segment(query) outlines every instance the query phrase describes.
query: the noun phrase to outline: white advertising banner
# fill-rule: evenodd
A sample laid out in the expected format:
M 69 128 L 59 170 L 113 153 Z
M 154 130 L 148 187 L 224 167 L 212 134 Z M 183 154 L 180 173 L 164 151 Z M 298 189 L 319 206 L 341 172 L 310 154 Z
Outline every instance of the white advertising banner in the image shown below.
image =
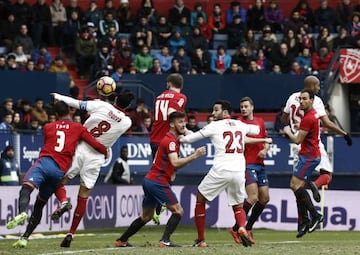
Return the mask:
M 141 215 L 143 191 L 141 186 L 109 186 L 97 186 L 93 191 L 88 201 L 86 214 L 79 226 L 79 230 L 87 229 L 121 227 L 127 226 L 135 219 Z M 327 190 L 324 197 L 323 210 L 325 220 L 323 226 L 325 230 L 353 230 L 360 231 L 360 226 L 356 223 L 360 221 L 360 211 L 357 202 L 360 195 L 360 191 L 339 191 Z M 289 189 L 270 189 L 270 201 L 259 219 L 255 224 L 253 228 L 265 228 L 279 230 L 297 230 L 297 214 L 295 196 Z M 54 197 L 50 199 L 44 210 L 42 220 L 35 232 L 61 231 L 66 233 L 70 227 L 73 213 L 76 205 L 78 186 L 66 186 L 69 198 L 73 205 L 71 212 L 65 213 L 59 221 L 51 221 L 50 216 L 59 204 Z M 20 187 L 0 187 L 0 235 L 24 233 L 26 224 L 11 230 L 6 229 L 6 223 L 18 213 L 18 196 Z M 207 205 L 207 213 L 206 224 L 210 227 L 231 227 L 234 223 L 232 208 L 228 206 L 226 194 L 222 193 L 219 197 Z M 194 210 L 196 198 L 196 186 L 172 186 L 184 210 L 184 215 L 180 224 L 187 225 L 194 225 Z M 33 191 L 28 211 L 30 215 L 36 198 L 37 191 Z M 161 224 L 165 224 L 171 214 L 166 210 L 161 216 Z M 320 212 L 320 204 L 315 204 Z M 150 221 L 150 225 L 155 224 Z

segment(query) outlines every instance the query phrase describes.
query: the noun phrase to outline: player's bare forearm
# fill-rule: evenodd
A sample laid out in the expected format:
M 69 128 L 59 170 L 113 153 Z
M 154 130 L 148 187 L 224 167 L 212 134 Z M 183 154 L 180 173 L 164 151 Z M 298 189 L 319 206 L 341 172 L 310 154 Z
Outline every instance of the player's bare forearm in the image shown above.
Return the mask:
M 245 143 L 248 144 L 266 143 L 268 144 L 272 143 L 272 138 L 254 138 L 245 136 Z
M 192 161 L 206 154 L 206 147 L 204 146 L 200 146 L 202 147 L 197 148 L 194 153 L 193 153 L 189 156 L 184 158 L 180 158 L 174 155 L 169 155 L 169 158 L 172 165 L 177 169 L 182 167 L 186 165 Z
M 284 128 L 284 132 L 290 139 L 293 143 L 297 144 L 301 144 L 308 132 L 302 130 L 301 129 L 297 135 L 295 135 L 293 134 L 290 127 L 289 126 L 285 126 Z
M 325 118 L 325 121 L 322 120 L 325 126 L 329 129 L 335 132 L 340 135 L 344 135 L 343 136 L 347 134 L 345 131 L 340 128 L 333 122 L 327 118 L 327 121 Z

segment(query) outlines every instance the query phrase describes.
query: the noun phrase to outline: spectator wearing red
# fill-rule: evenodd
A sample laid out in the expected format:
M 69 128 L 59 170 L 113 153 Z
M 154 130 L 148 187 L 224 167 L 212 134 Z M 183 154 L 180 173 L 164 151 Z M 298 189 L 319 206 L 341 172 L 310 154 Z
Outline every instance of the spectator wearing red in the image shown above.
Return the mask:
M 210 14 L 208 18 L 208 24 L 213 33 L 222 33 L 226 26 L 226 19 L 225 12 L 222 11 L 220 3 L 215 3 L 213 7 L 213 10 Z
M 312 67 L 313 71 L 319 71 L 317 72 L 326 71 L 329 69 L 330 62 L 333 57 L 334 54 L 331 50 L 330 52 L 326 44 L 322 44 L 324 45 L 319 45 L 319 50 L 314 52 L 312 55 Z

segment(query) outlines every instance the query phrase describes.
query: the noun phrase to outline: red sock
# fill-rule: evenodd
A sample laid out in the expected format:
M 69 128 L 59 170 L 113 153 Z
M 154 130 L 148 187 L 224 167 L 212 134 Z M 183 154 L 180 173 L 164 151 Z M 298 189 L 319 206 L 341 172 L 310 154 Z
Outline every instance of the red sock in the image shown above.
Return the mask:
M 69 233 L 73 234 L 75 233 L 80 222 L 83 217 L 84 213 L 85 214 L 88 197 L 82 197 L 78 196 L 77 204 L 76 208 L 74 212 L 74 215 L 71 227 Z
M 197 228 L 198 236 L 198 240 L 204 240 L 205 238 L 205 222 L 206 216 L 205 203 L 197 202 L 195 208 L 195 223 Z
M 67 195 L 66 188 L 65 190 L 64 184 L 60 183 L 55 192 L 55 195 L 57 199 L 61 202 L 61 204 L 65 202 L 67 202 Z
M 245 210 L 241 207 L 237 207 L 233 209 L 236 222 L 239 227 L 243 227 L 245 226 L 246 216 Z
M 321 174 L 314 182 L 317 187 L 319 188 L 324 185 L 328 185 L 331 181 L 332 180 L 332 176 L 329 174 Z

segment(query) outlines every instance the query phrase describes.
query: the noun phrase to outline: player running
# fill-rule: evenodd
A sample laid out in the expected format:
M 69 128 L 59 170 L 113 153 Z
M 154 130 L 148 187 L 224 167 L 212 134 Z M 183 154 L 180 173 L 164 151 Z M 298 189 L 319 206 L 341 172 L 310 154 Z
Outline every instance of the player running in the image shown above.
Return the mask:
M 181 112 L 172 112 L 169 116 L 168 126 L 170 124 L 170 129 L 160 142 L 155 158 L 154 162 L 150 170 L 145 177 L 143 181 L 144 198 L 143 201 L 142 216 L 134 220 L 128 228 L 116 241 L 116 247 L 129 247 L 133 246 L 127 240 L 136 233 L 148 222 L 153 218 L 154 211 L 158 204 L 165 204 L 167 208 L 172 214 L 167 223 L 162 237 L 158 245 L 160 247 L 177 247 L 180 246 L 170 240 L 170 236 L 174 232 L 180 221 L 183 214 L 183 209 L 171 188 L 171 183 L 175 172 L 182 167 L 206 153 L 205 146 L 196 149 L 194 153 L 185 158 L 179 158 L 180 147 L 179 136 L 185 133 L 185 114 Z
M 253 225 L 257 220 L 261 214 L 269 200 L 269 183 L 264 165 L 264 159 L 270 146 L 268 143 L 260 143 L 256 144 L 245 144 L 246 177 L 246 181 L 245 185 L 247 196 L 244 202 L 243 206 L 246 216 L 252 207 L 251 214 L 246 225 L 246 229 L 249 239 L 252 244 L 256 244 L 253 238 L 252 229 Z M 267 133 L 264 121 L 262 118 L 254 117 L 254 105 L 253 100 L 249 97 L 245 97 L 240 100 L 240 108 L 242 117 L 237 119 L 247 124 L 257 125 L 260 129 L 260 133 L 257 135 L 250 135 L 247 137 L 260 138 L 267 138 Z M 229 231 L 237 244 L 241 242 L 238 232 L 239 227 L 236 223 Z
M 215 148 L 214 164 L 198 186 L 197 196 L 195 210 L 195 222 L 197 229 L 198 236 L 193 245 L 195 247 L 207 247 L 205 240 L 205 226 L 206 214 L 205 205 L 207 201 L 211 201 L 225 190 L 227 194 L 229 205 L 232 206 L 236 223 L 239 227 L 238 232 L 244 246 L 252 246 L 248 234 L 245 228 L 246 213 L 243 208 L 243 203 L 245 199 L 245 169 L 246 171 L 244 152 L 246 135 L 257 135 L 260 131 L 259 127 L 255 125 L 249 125 L 237 120 L 231 119 L 231 106 L 229 102 L 224 100 L 220 100 L 214 103 L 212 114 L 215 120 L 197 132 L 187 135 L 180 139 L 181 142 L 192 143 L 208 136 Z M 270 138 L 259 139 L 258 137 L 257 142 L 273 142 Z
M 80 101 L 67 96 L 60 95 L 56 93 L 52 94 L 55 99 L 62 100 L 70 106 L 74 108 L 87 111 L 91 116 L 85 121 L 84 125 L 89 131 L 92 136 L 106 147 L 109 148 L 116 142 L 118 138 L 130 128 L 131 124 L 131 119 L 125 114 L 125 110 L 131 103 L 135 96 L 130 91 L 126 91 L 116 96 L 114 105 L 101 100 L 85 101 Z M 68 233 L 60 245 L 62 247 L 70 247 L 73 236 L 86 210 L 86 206 L 89 195 L 95 184 L 99 175 L 100 169 L 105 160 L 100 154 L 95 152 L 85 143 L 80 143 L 76 150 L 72 165 L 62 182 L 65 183 L 79 174 L 80 176 L 80 185 L 78 193 L 77 205 L 75 210 L 71 227 Z M 63 204 L 67 201 L 66 190 L 62 185 L 56 192 L 57 197 Z
M 102 158 L 107 155 L 107 150 L 103 145 L 96 141 L 82 125 L 72 121 L 69 112 L 69 107 L 64 102 L 60 101 L 55 103 L 54 108 L 59 120 L 46 124 L 43 129 L 44 137 L 44 145 L 40 152 L 39 158 L 27 172 L 24 177 L 19 197 L 19 214 L 12 220 L 7 223 L 7 228 L 12 229 L 26 220 L 28 216 L 26 212 L 30 199 L 30 195 L 35 188 L 39 189 L 39 194 L 34 205 L 33 212 L 30 218 L 25 232 L 18 241 L 13 244 L 14 247 L 21 248 L 26 247 L 28 242 L 29 237 L 41 221 L 43 209 L 49 198 L 55 191 L 60 182 L 70 167 L 77 144 L 81 140 L 85 143 L 94 154 L 97 149 L 97 154 Z

